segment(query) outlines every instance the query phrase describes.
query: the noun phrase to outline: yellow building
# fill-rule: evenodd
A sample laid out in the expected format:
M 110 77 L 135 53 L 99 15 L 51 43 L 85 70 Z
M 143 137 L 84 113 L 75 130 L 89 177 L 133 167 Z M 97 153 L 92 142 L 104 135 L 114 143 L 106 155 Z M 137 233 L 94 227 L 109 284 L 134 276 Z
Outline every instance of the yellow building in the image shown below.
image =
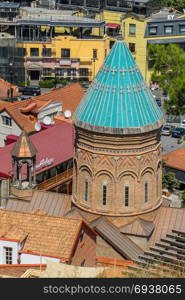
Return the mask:
M 110 40 L 108 37 L 100 38 L 79 39 L 73 36 L 69 35 L 60 35 L 56 37 L 51 39 L 51 42 L 43 42 L 43 43 L 35 41 L 33 42 L 23 42 L 18 44 L 19 47 L 24 47 L 26 50 L 25 64 L 26 72 L 26 80 L 38 80 L 46 78 L 54 78 L 65 79 L 63 78 L 74 80 L 72 79 L 92 80 L 98 71 L 108 53 L 110 49 Z
M 106 32 L 110 37 L 111 39 L 115 39 L 117 35 L 122 34 L 124 40 L 127 44 L 135 59 L 137 64 L 139 67 L 145 80 L 149 83 L 151 79 L 152 67 L 147 56 L 148 48 L 149 44 L 168 44 L 173 43 L 179 45 L 185 49 L 185 15 L 170 13 L 166 10 L 161 11 L 155 14 L 150 17 L 146 17 L 143 15 L 138 15 L 134 13 L 124 13 L 117 11 L 108 11 L 104 10 L 101 14 L 97 14 L 96 19 L 103 21 L 105 21 L 107 27 Z M 117 23 L 118 27 L 115 27 Z
M 135 59 L 138 66 L 141 71 L 144 78 L 147 79 L 147 40 L 144 38 L 144 34 L 146 26 L 148 19 L 144 18 L 144 16 L 140 16 L 134 15 L 128 14 L 130 15 L 125 15 L 122 19 L 121 29 L 122 31 L 123 38 L 127 44 Z

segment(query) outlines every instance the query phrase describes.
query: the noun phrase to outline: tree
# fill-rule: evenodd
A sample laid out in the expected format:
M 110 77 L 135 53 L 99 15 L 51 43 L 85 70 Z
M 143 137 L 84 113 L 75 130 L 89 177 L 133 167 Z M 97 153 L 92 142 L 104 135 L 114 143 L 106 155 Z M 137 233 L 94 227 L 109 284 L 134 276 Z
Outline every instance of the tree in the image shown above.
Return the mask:
M 176 115 L 185 113 L 185 53 L 183 49 L 178 46 L 174 44 L 164 45 L 154 45 L 149 46 L 148 50 L 148 54 L 149 60 L 153 64 L 153 68 L 152 81 L 157 81 L 163 90 L 168 93 L 169 97 L 165 102 L 165 108 L 168 113 Z
M 149 0 L 148 5 L 152 8 L 156 9 L 160 9 L 164 7 L 173 8 L 177 10 L 178 11 L 182 12 L 185 7 L 185 0 Z
M 165 188 L 169 190 L 170 192 L 174 192 L 174 190 L 179 188 L 180 185 L 176 178 L 174 173 L 172 172 L 163 172 L 163 180 L 162 185 L 163 183 L 163 188 Z

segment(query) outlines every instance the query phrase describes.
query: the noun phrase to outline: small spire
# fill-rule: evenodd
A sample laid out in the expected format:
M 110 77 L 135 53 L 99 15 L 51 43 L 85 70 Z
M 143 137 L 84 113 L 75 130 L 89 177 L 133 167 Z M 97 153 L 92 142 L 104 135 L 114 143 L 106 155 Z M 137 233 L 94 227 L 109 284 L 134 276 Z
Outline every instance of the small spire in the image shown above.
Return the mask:
M 36 156 L 37 151 L 35 147 L 31 141 L 29 137 L 25 131 L 24 128 L 16 143 L 13 148 L 11 152 L 12 156 L 18 158 L 31 158 L 35 156 Z

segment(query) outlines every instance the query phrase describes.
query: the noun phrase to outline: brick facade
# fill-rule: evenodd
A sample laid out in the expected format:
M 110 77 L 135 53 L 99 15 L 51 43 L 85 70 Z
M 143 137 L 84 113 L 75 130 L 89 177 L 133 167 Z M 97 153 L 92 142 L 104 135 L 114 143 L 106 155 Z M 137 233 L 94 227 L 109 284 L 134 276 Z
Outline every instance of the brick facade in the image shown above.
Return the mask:
M 88 227 L 83 224 L 83 225 L 79 234 L 78 240 L 71 262 L 69 263 L 73 265 L 80 266 L 91 267 L 96 265 L 96 236 Z
M 111 215 L 116 216 L 138 214 L 153 209 L 160 204 L 162 192 L 162 164 L 160 134 L 160 129 L 146 133 L 129 136 L 95 134 L 76 127 L 76 140 L 74 158 L 73 195 L 73 203 L 77 206 L 84 210 L 96 213 L 102 215 Z M 103 185 L 106 185 L 106 206 L 103 202 Z M 125 201 L 126 186 L 128 186 L 129 193 L 128 206 Z M 84 182 L 88 182 L 88 188 L 86 183 Z M 147 199 L 144 195 L 148 195 Z

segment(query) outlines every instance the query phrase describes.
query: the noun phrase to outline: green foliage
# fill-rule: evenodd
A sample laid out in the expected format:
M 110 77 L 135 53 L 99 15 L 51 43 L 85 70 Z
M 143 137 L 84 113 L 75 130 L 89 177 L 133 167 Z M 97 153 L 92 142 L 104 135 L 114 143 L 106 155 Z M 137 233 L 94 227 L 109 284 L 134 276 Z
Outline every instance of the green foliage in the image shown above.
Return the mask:
M 43 80 L 39 81 L 39 86 L 42 88 L 53 88 L 55 84 L 55 80 L 53 79 L 45 79 L 47 80 Z
M 182 11 L 185 7 L 185 0 L 150 0 L 148 4 L 150 7 L 158 9 L 165 7 L 173 8 L 181 12 L 182 12 Z
M 170 192 L 174 192 L 174 190 L 179 188 L 180 185 L 176 178 L 174 173 L 172 172 L 163 172 L 163 180 L 162 185 L 163 183 L 163 188 L 165 188 L 169 190 Z
M 23 82 L 19 82 L 16 84 L 20 87 L 30 86 L 30 81 L 25 82 L 27 83 Z
M 170 44 L 166 46 L 164 45 L 157 45 L 153 44 L 155 45 L 150 45 L 148 51 L 148 55 L 149 59 L 153 61 L 153 68 L 152 81 L 158 81 L 162 89 L 168 93 L 169 99 L 165 101 L 164 106 L 167 112 L 174 115 L 183 114 L 185 113 L 185 53 L 183 49 L 178 46 L 174 44 Z
M 185 190 L 183 190 L 181 194 L 182 202 L 182 203 L 181 207 L 184 208 L 185 208 Z

